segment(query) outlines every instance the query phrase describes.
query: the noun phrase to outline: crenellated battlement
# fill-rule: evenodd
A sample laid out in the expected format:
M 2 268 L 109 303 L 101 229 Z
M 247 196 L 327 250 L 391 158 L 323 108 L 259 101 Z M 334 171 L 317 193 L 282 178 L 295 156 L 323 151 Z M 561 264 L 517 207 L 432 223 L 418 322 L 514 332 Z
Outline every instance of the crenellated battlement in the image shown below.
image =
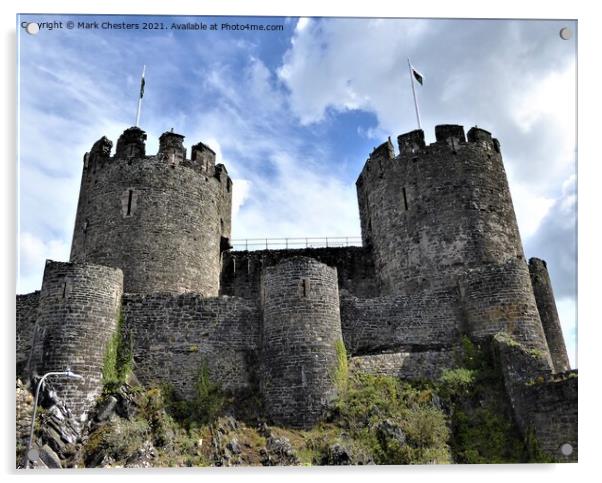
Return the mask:
M 96 173 L 106 167 L 122 161 L 132 164 L 142 161 L 159 161 L 173 168 L 180 166 L 196 171 L 205 177 L 205 181 L 214 178 L 222 185 L 225 192 L 231 192 L 232 182 L 223 164 L 216 165 L 216 153 L 206 144 L 199 142 L 192 147 L 190 158 L 187 158 L 187 150 L 184 145 L 185 136 L 171 131 L 163 132 L 159 138 L 159 149 L 156 155 L 146 155 L 146 148 L 147 134 L 138 127 L 130 127 L 124 131 L 118 140 L 114 156 L 112 152 L 113 142 L 104 136 L 94 143 L 90 151 L 84 155 L 84 169 L 87 181 L 92 182 Z M 158 167 L 162 164 L 154 164 Z
M 472 127 L 465 135 L 464 126 L 449 124 L 435 126 L 435 143 L 425 144 L 424 130 L 418 129 L 397 136 L 398 152 L 397 154 L 390 138 L 372 150 L 357 181 L 358 185 L 363 184 L 369 179 L 381 179 L 386 176 L 390 175 L 390 167 L 394 170 L 399 164 L 410 160 L 414 162 L 422 161 L 446 163 L 449 167 L 450 159 L 448 154 L 460 155 L 466 152 L 471 157 L 479 153 L 487 155 L 484 159 L 500 154 L 500 144 L 498 140 L 492 137 L 491 133 L 478 127 Z

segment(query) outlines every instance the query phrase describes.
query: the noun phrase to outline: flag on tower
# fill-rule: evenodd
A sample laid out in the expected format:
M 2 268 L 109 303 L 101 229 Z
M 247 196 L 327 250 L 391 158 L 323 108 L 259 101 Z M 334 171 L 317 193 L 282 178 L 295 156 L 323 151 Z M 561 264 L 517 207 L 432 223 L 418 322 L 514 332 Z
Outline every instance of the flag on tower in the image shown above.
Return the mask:
M 413 66 L 408 56 L 408 66 L 410 75 L 411 85 L 414 103 L 418 128 L 418 129 L 422 129 L 420 115 L 414 84 L 415 81 L 422 85 L 423 85 L 423 77 Z
M 418 72 L 412 65 L 411 67 L 412 73 L 417 82 L 421 85 L 423 85 L 423 75 Z
M 139 126 L 140 117 L 142 100 L 144 94 L 145 82 L 145 75 L 146 65 L 143 66 L 143 67 L 140 86 L 140 90 L 137 109 L 135 126 Z

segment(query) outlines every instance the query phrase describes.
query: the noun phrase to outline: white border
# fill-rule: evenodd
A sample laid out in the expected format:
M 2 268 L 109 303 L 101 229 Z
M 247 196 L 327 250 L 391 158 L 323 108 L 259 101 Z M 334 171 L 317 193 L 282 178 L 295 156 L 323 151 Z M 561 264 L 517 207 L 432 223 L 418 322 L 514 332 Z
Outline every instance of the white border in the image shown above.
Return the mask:
M 390 0 L 371 0 L 360 5 L 313 0 L 286 2 L 274 0 L 212 0 L 198 1 L 170 0 L 166 2 L 115 0 L 80 2 L 57 0 L 52 2 L 24 0 L 17 2 L 4 2 L 0 5 L 3 40 L 3 98 L 4 114 L 0 131 L 5 155 L 2 161 L 2 206 L 4 270 L 2 279 L 4 340 L 5 344 L 2 373 L 2 414 L 6 422 L 2 442 L 3 469 L 10 480 L 18 478 L 22 481 L 33 477 L 14 473 L 14 348 L 16 221 L 15 159 L 16 145 L 16 37 L 15 33 L 16 13 L 142 13 L 146 14 L 340 16 L 396 17 L 549 18 L 577 19 L 579 23 L 578 80 L 579 97 L 578 134 L 579 155 L 578 159 L 579 307 L 579 338 L 580 402 L 579 465 L 505 465 L 433 467 L 321 468 L 301 468 L 181 470 L 67 472 L 38 475 L 40 479 L 62 481 L 67 474 L 94 481 L 110 474 L 112 478 L 142 479 L 156 481 L 172 478 L 187 480 L 226 478 L 242 478 L 246 481 L 295 481 L 344 479 L 348 481 L 364 481 L 371 476 L 390 481 L 403 479 L 461 481 L 482 481 L 485 476 L 488 483 L 524 477 L 549 481 L 581 480 L 600 472 L 596 465 L 600 446 L 598 382 L 600 323 L 594 302 L 599 295 L 600 258 L 598 254 L 600 207 L 595 195 L 600 192 L 600 151 L 596 150 L 601 102 L 600 97 L 600 21 L 593 7 L 594 2 L 557 1 L 529 2 L 522 0 L 505 0 L 494 3 L 483 1 L 443 1 L 421 0 L 394 6 Z

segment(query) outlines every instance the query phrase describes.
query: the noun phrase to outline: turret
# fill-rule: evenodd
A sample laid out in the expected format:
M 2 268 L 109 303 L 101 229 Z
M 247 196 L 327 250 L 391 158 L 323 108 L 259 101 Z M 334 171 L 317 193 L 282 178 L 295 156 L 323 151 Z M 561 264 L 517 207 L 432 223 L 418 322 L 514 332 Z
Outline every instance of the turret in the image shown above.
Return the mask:
M 436 142 L 426 146 L 423 131 L 417 130 L 398 137 L 400 155 L 393 156 L 389 140 L 373 151 L 357 181 L 358 198 L 364 245 L 372 250 L 380 291 L 385 295 L 408 295 L 443 290 L 457 292 L 462 310 L 462 330 L 477 338 L 487 338 L 502 330 L 510 333 L 528 347 L 549 353 L 534 297 L 498 142 L 485 130 L 473 127 L 466 136 L 461 125 L 440 125 L 435 128 Z
M 424 131 L 417 130 L 398 136 L 400 154 L 394 157 L 390 140 L 375 149 L 367 161 L 357 183 L 360 216 L 364 245 L 372 247 L 381 289 L 385 293 L 401 293 L 437 286 L 454 286 L 458 275 L 465 269 L 515 258 L 524 258 L 520 237 L 502 159 L 498 147 L 487 131 L 473 128 L 466 139 L 462 125 L 440 125 L 435 128 L 436 142 L 429 145 L 424 144 Z
M 533 290 L 553 364 L 555 372 L 562 372 L 570 370 L 570 365 L 563 334 L 552 288 L 552 284 L 549 276 L 546 261 L 536 258 L 529 259 L 529 268 Z
M 261 389 L 267 414 L 274 423 L 297 427 L 309 428 L 321 420 L 337 396 L 337 376 L 338 360 L 345 355 L 337 352 L 343 350 L 337 276 L 337 270 L 308 257 L 294 257 L 266 269 L 263 276 L 262 297 L 263 308 Z
M 172 293 L 195 292 L 207 297 L 218 295 L 221 266 L 221 252 L 229 248 L 231 217 L 232 182 L 223 166 L 213 172 L 214 152 L 199 142 L 193 150 L 194 160 L 186 159 L 184 136 L 171 131 L 163 133 L 159 140 L 159 150 L 156 156 L 145 156 L 146 134 L 137 126 L 125 130 L 118 140 L 115 156 L 110 158 L 110 142 L 106 137 L 96 142 L 85 161 L 71 252 L 71 262 L 99 264 L 123 269 L 125 291 L 133 293 L 168 292 Z M 198 162 L 203 156 L 207 164 L 206 169 L 202 169 Z M 91 170 L 87 165 L 93 161 L 95 167 Z

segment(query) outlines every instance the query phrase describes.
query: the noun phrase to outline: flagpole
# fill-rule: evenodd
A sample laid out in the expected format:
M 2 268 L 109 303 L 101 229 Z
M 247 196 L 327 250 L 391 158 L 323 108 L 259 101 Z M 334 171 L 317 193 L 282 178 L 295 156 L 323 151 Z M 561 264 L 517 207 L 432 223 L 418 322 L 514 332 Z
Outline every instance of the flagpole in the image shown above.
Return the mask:
M 137 109 L 135 127 L 139 127 L 140 116 L 141 112 L 142 96 L 142 87 L 139 95 Z M 144 64 L 142 74 L 141 83 L 144 82 L 145 72 L 146 67 Z
M 411 82 L 413 97 L 415 108 L 416 115 L 418 126 L 420 130 L 422 129 L 421 124 L 421 120 L 418 106 L 416 94 L 415 90 L 414 77 L 411 64 L 409 57 L 407 59 L 408 61 L 408 65 Z

